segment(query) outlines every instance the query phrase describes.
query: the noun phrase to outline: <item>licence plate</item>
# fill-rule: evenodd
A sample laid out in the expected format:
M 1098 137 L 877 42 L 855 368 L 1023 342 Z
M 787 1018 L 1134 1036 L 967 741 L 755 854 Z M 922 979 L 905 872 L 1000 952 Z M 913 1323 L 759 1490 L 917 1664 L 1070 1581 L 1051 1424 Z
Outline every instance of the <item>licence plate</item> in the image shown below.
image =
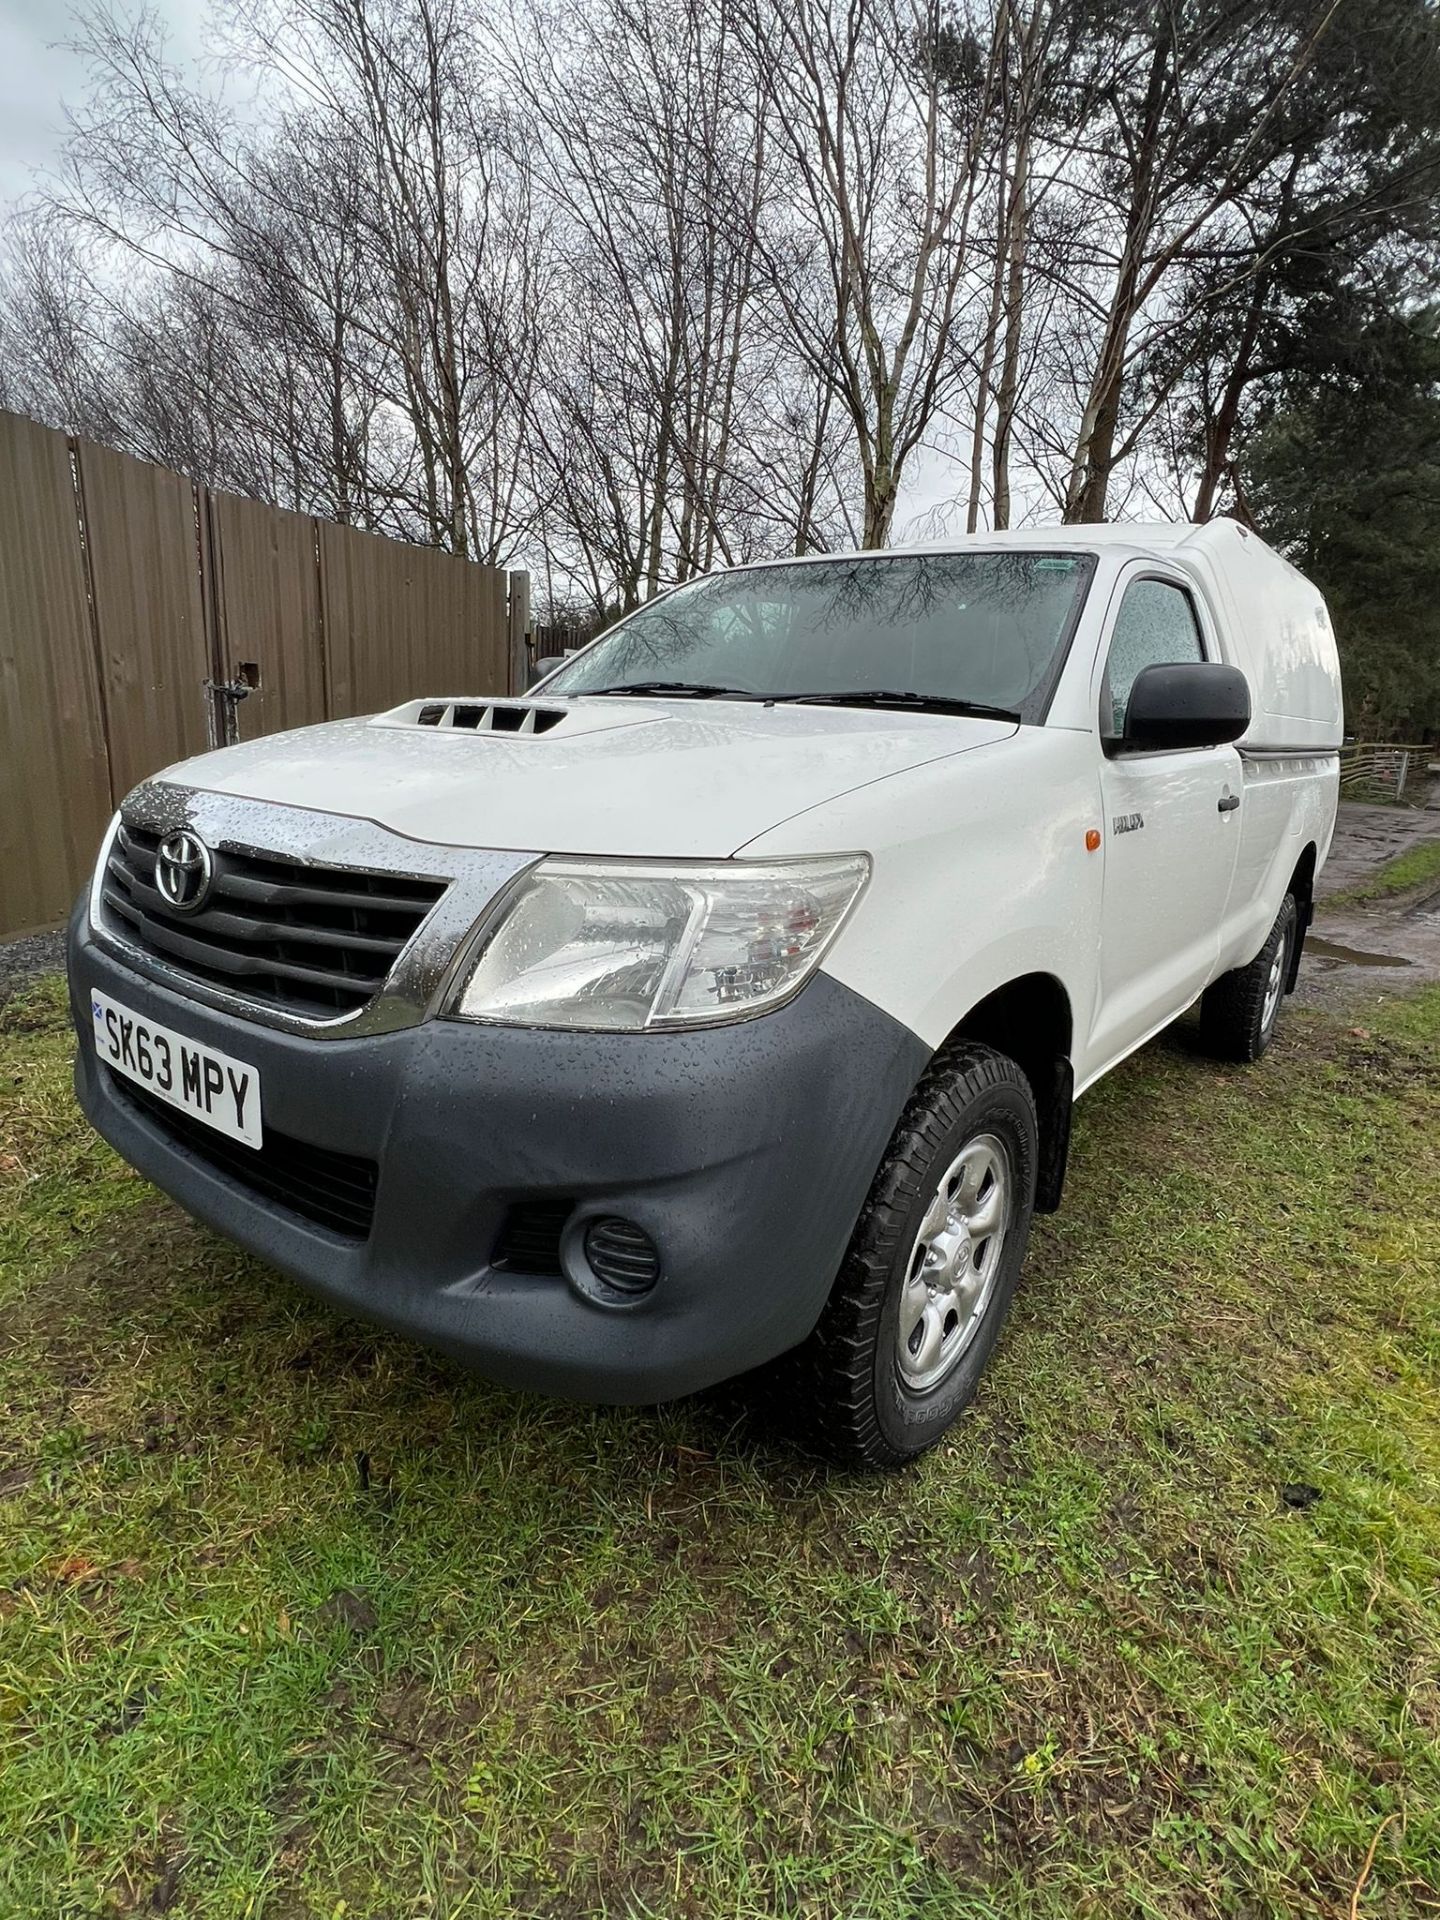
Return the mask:
M 230 1138 L 256 1149 L 262 1145 L 259 1072 L 256 1068 L 137 1014 L 102 993 L 91 991 L 92 1014 L 98 1055 L 112 1070 L 136 1082 L 164 1101 Z

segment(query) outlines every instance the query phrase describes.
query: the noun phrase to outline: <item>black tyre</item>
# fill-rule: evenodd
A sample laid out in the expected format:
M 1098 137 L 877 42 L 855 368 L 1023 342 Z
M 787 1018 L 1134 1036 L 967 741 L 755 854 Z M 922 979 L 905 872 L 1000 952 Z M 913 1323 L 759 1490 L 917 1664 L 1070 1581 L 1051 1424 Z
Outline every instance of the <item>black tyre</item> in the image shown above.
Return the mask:
M 1218 1058 L 1243 1063 L 1256 1062 L 1270 1045 L 1289 973 L 1292 950 L 1298 927 L 1298 911 L 1295 896 L 1287 894 L 1266 942 L 1249 965 L 1224 974 L 1205 991 L 1201 1007 L 1201 1034 L 1205 1047 Z
M 1033 1214 L 1037 1163 L 1037 1119 L 1030 1084 L 1014 1062 L 984 1045 L 963 1042 L 939 1057 L 911 1098 L 880 1167 L 821 1319 L 810 1339 L 777 1366 L 786 1419 L 805 1441 L 843 1464 L 872 1468 L 899 1466 L 937 1443 L 968 1404 L 1006 1317 L 1023 1260 Z

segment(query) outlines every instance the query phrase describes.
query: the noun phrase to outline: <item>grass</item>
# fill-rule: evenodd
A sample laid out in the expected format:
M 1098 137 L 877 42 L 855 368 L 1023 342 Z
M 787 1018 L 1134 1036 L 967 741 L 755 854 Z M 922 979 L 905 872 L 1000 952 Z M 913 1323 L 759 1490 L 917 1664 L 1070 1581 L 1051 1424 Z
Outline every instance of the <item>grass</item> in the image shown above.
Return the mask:
M 0 1915 L 9 1920 L 165 1912 L 185 1916 L 845 1916 L 845 1920 L 1350 1915 L 1393 1917 L 1440 1913 L 1440 996 L 1389 1002 L 1362 1027 L 1294 1009 L 1260 1070 L 1216 1069 L 1175 1040 L 1149 1048 L 1082 1103 L 1067 1210 L 1038 1228 L 1019 1305 L 977 1406 L 942 1449 L 906 1475 L 869 1481 L 827 1474 L 746 1425 L 725 1397 L 659 1412 L 587 1410 L 504 1395 L 391 1337 L 340 1319 L 185 1219 L 90 1137 L 70 1106 L 60 994 L 45 988 L 0 1014 Z
M 1389 903 L 1409 894 L 1440 886 L 1440 836 L 1418 843 L 1379 867 L 1358 884 L 1325 898 L 1324 905 L 1327 910 L 1355 906 Z

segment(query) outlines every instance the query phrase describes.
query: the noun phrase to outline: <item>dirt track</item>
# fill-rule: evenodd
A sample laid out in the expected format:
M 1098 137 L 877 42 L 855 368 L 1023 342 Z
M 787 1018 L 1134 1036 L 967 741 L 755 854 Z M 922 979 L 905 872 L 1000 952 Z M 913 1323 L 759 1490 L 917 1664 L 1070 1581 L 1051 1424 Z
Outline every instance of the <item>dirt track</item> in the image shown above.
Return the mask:
M 1331 854 L 1321 881 L 1315 923 L 1308 941 L 1297 997 L 1309 1002 L 1372 997 L 1391 991 L 1409 991 L 1423 982 L 1440 979 L 1440 892 L 1425 898 L 1363 908 L 1328 909 L 1326 899 L 1355 885 L 1378 867 L 1422 840 L 1440 838 L 1440 813 L 1344 803 L 1341 807 Z

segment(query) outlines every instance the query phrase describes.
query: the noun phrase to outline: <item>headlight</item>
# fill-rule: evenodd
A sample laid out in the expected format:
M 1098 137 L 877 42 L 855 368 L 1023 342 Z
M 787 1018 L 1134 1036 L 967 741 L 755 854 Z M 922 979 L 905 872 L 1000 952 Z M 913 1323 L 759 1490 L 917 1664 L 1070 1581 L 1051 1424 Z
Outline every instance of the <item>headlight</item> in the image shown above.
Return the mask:
M 529 873 L 488 935 L 449 1011 L 469 1019 L 518 1025 L 612 1030 L 669 1028 L 736 1021 L 776 1006 L 795 992 L 815 968 L 869 875 L 866 855 L 785 862 L 662 866 L 650 863 L 548 858 Z

